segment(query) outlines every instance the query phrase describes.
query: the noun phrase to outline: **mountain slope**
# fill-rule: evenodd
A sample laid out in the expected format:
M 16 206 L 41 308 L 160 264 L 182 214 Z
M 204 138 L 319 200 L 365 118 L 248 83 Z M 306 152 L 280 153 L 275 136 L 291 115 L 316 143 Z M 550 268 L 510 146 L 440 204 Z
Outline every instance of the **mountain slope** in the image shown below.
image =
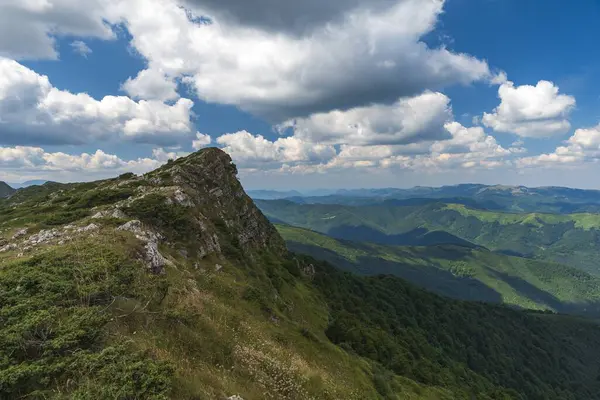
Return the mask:
M 507 304 L 530 309 L 545 309 L 597 316 L 600 299 L 600 279 L 576 269 L 562 265 L 502 255 L 484 250 L 452 245 L 445 245 L 421 247 L 409 247 L 389 246 L 338 240 L 310 230 L 283 225 L 277 225 L 278 230 L 286 241 L 290 250 L 327 261 L 345 270 L 365 275 L 392 274 L 403 278 L 419 286 L 443 295 L 466 300 L 483 301 Z
M 369 241 L 382 244 L 401 245 L 413 244 L 395 240 L 416 229 L 424 229 L 428 231 L 443 231 L 462 240 L 502 253 L 555 262 L 578 268 L 593 274 L 600 274 L 597 260 L 600 255 L 600 214 L 576 214 L 562 215 L 534 213 L 530 214 L 511 214 L 474 209 L 455 204 L 435 204 L 400 206 L 386 204 L 356 207 L 337 205 L 306 204 L 302 205 L 282 200 L 272 201 L 257 201 L 259 206 L 271 220 L 317 231 L 337 238 L 358 241 Z
M 217 149 L 205 149 L 139 178 L 130 173 L 111 180 L 82 184 L 44 185 L 0 201 L 0 398 L 220 399 L 238 394 L 245 399 L 599 399 L 600 328 L 594 323 L 559 316 L 518 312 L 502 307 L 451 300 L 423 291 L 395 277 L 367 278 L 347 274 L 309 258 L 288 253 L 281 237 L 246 195 L 236 178 L 236 169 L 228 155 Z
M 7 184 L 7 183 L 0 181 L 0 198 L 4 198 L 9 196 L 15 192 L 16 190 Z

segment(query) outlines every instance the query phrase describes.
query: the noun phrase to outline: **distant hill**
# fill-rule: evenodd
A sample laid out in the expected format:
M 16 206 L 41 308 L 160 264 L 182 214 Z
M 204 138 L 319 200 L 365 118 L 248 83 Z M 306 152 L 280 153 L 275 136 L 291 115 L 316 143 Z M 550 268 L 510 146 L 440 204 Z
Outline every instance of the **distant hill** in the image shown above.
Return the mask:
M 323 195 L 294 197 L 289 195 L 289 200 L 301 203 L 312 204 L 330 204 L 359 205 L 378 204 L 390 200 L 423 199 L 435 199 L 441 202 L 463 204 L 471 207 L 521 213 L 537 212 L 566 214 L 587 212 L 600 213 L 600 190 L 588 190 L 559 187 L 546 187 L 530 188 L 522 186 L 516 186 L 469 184 L 451 186 L 435 187 L 416 187 L 408 189 L 389 188 L 381 189 L 363 189 L 341 190 Z
M 287 198 L 292 197 L 303 196 L 300 192 L 292 190 L 293 191 L 287 191 L 265 190 L 249 190 L 247 193 L 251 198 L 256 199 L 261 199 L 270 200 Z
M 5 182 L 0 181 L 0 198 L 4 198 L 9 196 L 15 192 L 16 190 Z
M 459 204 L 434 203 L 421 205 L 405 205 L 382 204 L 363 206 L 349 206 L 330 204 L 297 204 L 286 200 L 266 201 L 256 201 L 266 215 L 274 221 L 317 231 L 341 239 L 372 242 L 389 245 L 421 244 L 404 241 L 405 235 L 422 228 L 430 232 L 441 231 L 460 239 L 505 254 L 556 262 L 600 275 L 600 214 L 585 213 L 562 215 L 538 213 L 517 214 L 475 209 Z
M 327 261 L 345 270 L 365 275 L 391 274 L 405 279 L 416 285 L 443 295 L 459 299 L 500 303 L 531 309 L 549 309 L 555 311 L 596 316 L 600 315 L 600 309 L 597 304 L 600 300 L 600 278 L 568 266 L 498 254 L 485 250 L 452 245 L 420 246 L 388 246 L 335 239 L 317 232 L 285 225 L 276 225 L 291 250 Z
M 45 183 L 49 181 L 45 180 L 30 180 L 20 183 L 9 183 L 10 186 L 16 189 L 25 188 L 30 186 L 41 185 L 45 184 Z

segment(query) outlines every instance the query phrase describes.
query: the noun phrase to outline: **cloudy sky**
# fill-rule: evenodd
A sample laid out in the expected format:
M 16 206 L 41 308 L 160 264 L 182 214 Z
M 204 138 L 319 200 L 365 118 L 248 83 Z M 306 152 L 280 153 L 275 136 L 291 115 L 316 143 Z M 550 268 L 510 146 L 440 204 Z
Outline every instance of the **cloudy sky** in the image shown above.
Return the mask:
M 169 160 L 207 146 L 219 146 L 232 155 L 245 187 L 289 189 L 437 185 L 471 182 L 600 188 L 600 60 L 596 42 L 600 34 L 600 2 L 581 0 L 572 5 L 561 0 L 531 1 L 507 0 L 96 0 L 0 0 L 0 180 L 19 182 L 31 179 L 79 181 L 108 177 L 128 171 L 143 173 Z

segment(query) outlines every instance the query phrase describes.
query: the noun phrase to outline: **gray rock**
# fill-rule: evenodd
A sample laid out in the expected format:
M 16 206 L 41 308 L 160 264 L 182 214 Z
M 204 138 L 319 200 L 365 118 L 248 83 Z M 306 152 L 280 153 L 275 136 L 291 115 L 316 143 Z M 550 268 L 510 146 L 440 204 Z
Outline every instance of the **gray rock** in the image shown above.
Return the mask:
M 62 236 L 62 233 L 56 229 L 51 229 L 49 230 L 41 230 L 36 234 L 32 235 L 26 240 L 26 244 L 34 246 L 40 244 L 46 243 L 58 237 Z
M 158 244 L 155 242 L 148 242 L 144 248 L 146 253 L 144 257 L 147 262 L 147 266 L 152 272 L 156 274 L 160 274 L 164 273 L 164 267 L 168 264 L 168 260 L 159 252 L 158 248 Z
M 24 228 L 19 230 L 13 235 L 12 239 L 16 239 L 20 238 L 24 236 L 28 233 L 28 229 L 26 228 Z
M 117 208 L 113 210 L 106 210 L 98 212 L 91 217 L 93 219 L 107 218 L 111 218 L 126 219 L 127 215 L 122 211 Z
M 142 224 L 140 220 L 131 220 L 117 228 L 118 231 L 126 231 L 131 232 L 140 240 L 147 242 L 154 241 L 152 242 L 157 242 L 162 239 L 162 235 L 153 232 L 145 229 Z
M 0 253 L 1 253 L 16 249 L 17 247 L 17 245 L 13 243 L 11 244 L 5 245 L 4 247 L 0 248 Z
M 94 231 L 98 230 L 100 227 L 97 225 L 93 223 L 90 224 L 84 227 L 78 228 L 77 231 L 78 233 L 82 233 Z
M 192 207 L 195 205 L 191 199 L 182 191 L 183 190 L 179 188 L 175 191 L 174 195 L 174 199 L 176 203 L 185 207 Z

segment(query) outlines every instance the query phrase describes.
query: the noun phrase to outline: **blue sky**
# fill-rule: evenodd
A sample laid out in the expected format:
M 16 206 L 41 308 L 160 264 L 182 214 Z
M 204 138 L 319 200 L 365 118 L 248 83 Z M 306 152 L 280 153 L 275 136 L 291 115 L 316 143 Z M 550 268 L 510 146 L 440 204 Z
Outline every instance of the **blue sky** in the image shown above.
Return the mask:
M 127 171 L 143 173 L 169 160 L 207 146 L 219 146 L 229 153 L 240 169 L 240 177 L 247 188 L 399 187 L 477 182 L 495 184 L 555 185 L 600 188 L 596 179 L 600 149 L 600 62 L 594 41 L 600 36 L 600 2 L 584 0 L 567 5 L 564 1 L 462 0 L 332 0 L 325 5 L 318 0 L 300 2 L 267 0 L 93 0 L 84 4 L 75 0 L 8 0 L 0 8 L 0 180 L 15 182 L 36 179 L 75 181 L 105 178 Z

